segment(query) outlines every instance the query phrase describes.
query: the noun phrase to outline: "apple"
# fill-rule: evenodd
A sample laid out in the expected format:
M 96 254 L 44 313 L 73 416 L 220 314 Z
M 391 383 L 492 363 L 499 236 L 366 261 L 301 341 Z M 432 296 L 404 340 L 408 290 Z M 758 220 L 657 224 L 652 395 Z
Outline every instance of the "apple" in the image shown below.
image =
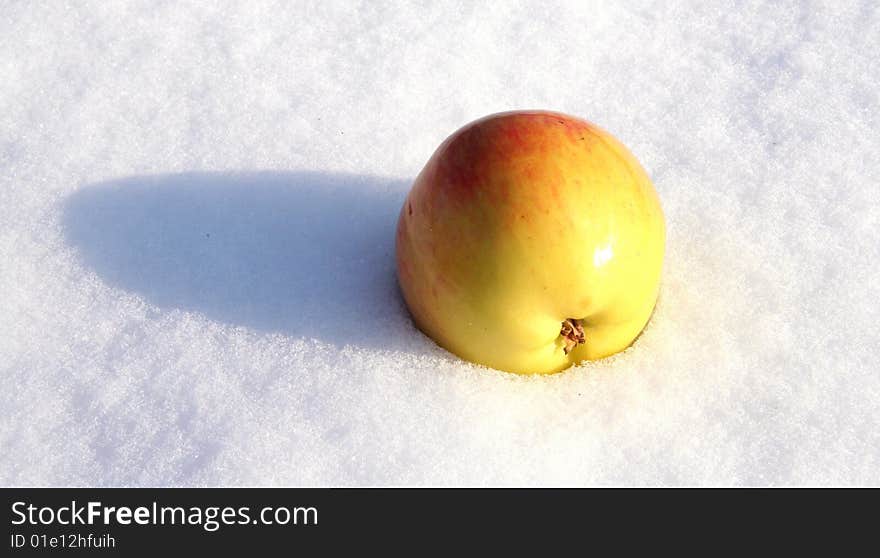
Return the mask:
M 651 181 L 634 156 L 609 133 L 589 122 L 560 113 L 543 111 L 515 111 L 486 116 L 459 129 L 441 144 L 416 179 L 401 210 L 396 235 L 396 263 L 400 288 L 416 325 L 441 346 L 464 359 L 501 370 L 518 373 L 553 373 L 579 362 L 602 358 L 627 348 L 645 327 L 657 300 L 665 240 L 665 225 L 659 199 Z

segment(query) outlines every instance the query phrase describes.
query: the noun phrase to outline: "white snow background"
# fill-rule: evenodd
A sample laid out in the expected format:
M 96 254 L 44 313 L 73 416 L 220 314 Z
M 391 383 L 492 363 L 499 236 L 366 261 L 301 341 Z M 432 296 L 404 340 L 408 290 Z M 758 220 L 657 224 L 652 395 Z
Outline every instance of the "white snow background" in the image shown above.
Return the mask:
M 534 2 L 362 2 L 41 2 L 1 0 L 0 10 L 0 485 L 880 485 L 880 367 L 878 363 L 880 208 L 880 9 L 877 2 Z M 519 108 L 554 109 L 588 118 L 612 132 L 634 151 L 655 181 L 667 217 L 668 241 L 660 305 L 644 335 L 624 354 L 549 377 L 519 377 L 468 364 L 434 345 L 413 327 L 395 285 L 392 231 L 410 182 L 440 142 L 460 126 L 485 114 Z

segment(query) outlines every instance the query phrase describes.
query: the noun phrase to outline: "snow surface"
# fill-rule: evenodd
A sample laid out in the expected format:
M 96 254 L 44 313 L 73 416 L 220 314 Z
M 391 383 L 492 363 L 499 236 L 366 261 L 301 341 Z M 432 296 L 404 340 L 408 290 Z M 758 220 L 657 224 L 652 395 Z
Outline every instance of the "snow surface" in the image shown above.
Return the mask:
M 880 226 L 880 12 L 877 2 L 673 3 L 332 3 L 38 2 L 0 1 L 0 485 L 880 485 L 880 368 L 877 364 Z M 627 353 L 550 377 L 517 377 L 468 364 L 438 348 L 412 326 L 394 283 L 393 226 L 408 185 L 437 145 L 458 127 L 485 114 L 516 108 L 549 108 L 583 116 L 609 129 L 634 151 L 655 180 L 668 221 L 668 247 L 660 305 L 647 331 Z

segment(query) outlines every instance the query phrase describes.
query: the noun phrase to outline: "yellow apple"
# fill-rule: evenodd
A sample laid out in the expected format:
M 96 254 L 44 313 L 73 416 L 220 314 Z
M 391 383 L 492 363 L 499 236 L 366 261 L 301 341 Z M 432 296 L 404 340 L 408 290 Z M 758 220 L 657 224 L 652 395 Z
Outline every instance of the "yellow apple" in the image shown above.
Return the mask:
M 441 144 L 416 179 L 400 213 L 396 239 L 396 258 L 400 288 L 417 326 L 441 346 L 467 360 L 501 370 L 519 373 L 548 373 L 560 371 L 581 360 L 602 358 L 627 348 L 646 325 L 657 299 L 665 239 L 665 224 L 659 200 L 650 179 L 632 154 L 615 138 L 594 124 L 558 112 L 518 111 L 492 115 L 464 126 Z

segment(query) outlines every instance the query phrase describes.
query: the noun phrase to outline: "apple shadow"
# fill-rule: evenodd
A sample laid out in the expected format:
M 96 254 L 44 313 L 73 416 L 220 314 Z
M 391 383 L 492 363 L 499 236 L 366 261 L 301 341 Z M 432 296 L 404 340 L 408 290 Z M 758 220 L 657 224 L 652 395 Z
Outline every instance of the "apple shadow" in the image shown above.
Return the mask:
M 64 234 L 84 262 L 108 284 L 138 294 L 157 307 L 199 312 L 211 319 L 260 331 L 318 339 L 340 347 L 347 344 L 382 349 L 403 349 L 418 341 L 396 283 L 394 263 L 394 234 L 398 213 L 409 186 L 407 181 L 377 177 L 316 172 L 247 172 L 227 173 L 193 172 L 180 174 L 129 177 L 82 187 L 64 202 L 63 215 Z M 402 338 L 402 330 L 414 333 Z

